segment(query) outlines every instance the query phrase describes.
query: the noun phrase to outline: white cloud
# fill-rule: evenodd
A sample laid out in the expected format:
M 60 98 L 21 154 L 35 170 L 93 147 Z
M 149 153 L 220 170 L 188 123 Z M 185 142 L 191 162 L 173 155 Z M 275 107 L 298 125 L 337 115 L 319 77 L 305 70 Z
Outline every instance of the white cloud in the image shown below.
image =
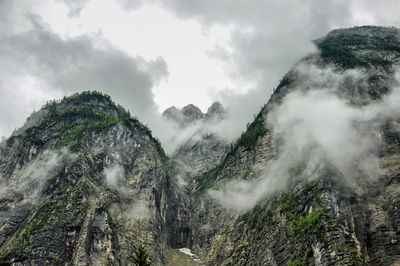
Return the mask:
M 339 181 L 351 186 L 355 184 L 356 179 L 373 180 L 383 173 L 379 166 L 379 152 L 382 147 L 382 139 L 380 133 L 380 128 L 387 120 L 400 117 L 400 100 L 399 73 L 396 74 L 397 82 L 390 93 L 378 101 L 374 101 L 367 105 L 353 105 L 347 99 L 342 97 L 341 87 L 344 81 L 352 80 L 351 84 L 356 84 L 364 79 L 366 75 L 355 70 L 340 72 L 336 72 L 329 68 L 318 69 L 314 66 L 300 65 L 296 70 L 299 76 L 294 91 L 285 96 L 282 103 L 274 107 L 268 115 L 266 123 L 273 135 L 274 147 L 278 154 L 277 158 L 270 161 L 265 167 L 257 180 L 249 181 L 236 181 L 228 184 L 218 191 L 210 191 L 209 194 L 228 208 L 241 211 L 250 208 L 260 199 L 274 192 L 285 188 L 289 179 L 294 177 L 292 173 L 295 168 L 298 175 L 309 180 L 325 167 L 333 169 Z
M 151 211 L 148 206 L 148 203 L 144 201 L 138 201 L 130 208 L 124 213 L 129 219 L 146 219 L 151 217 Z
M 116 163 L 110 166 L 105 168 L 104 170 L 105 180 L 108 185 L 115 188 L 119 188 L 122 184 L 120 183 L 123 181 L 124 175 L 124 170 L 122 166 L 120 164 Z
M 63 149 L 59 151 L 48 150 L 42 153 L 35 159 L 34 159 L 17 171 L 9 178 L 0 178 L 1 187 L 0 188 L 0 197 L 7 197 L 8 193 L 20 193 L 27 199 L 34 201 L 40 199 L 37 196 L 41 191 L 46 182 L 53 177 L 57 175 L 76 158 L 76 155 L 69 153 L 67 150 Z

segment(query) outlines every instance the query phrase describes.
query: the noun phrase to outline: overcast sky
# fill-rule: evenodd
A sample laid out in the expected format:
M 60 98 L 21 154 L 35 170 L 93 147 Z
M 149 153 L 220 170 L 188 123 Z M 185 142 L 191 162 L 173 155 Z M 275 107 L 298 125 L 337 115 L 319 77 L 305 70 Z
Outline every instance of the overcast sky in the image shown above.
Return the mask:
M 284 73 L 288 71 L 294 63 L 307 54 L 316 51 L 310 41 L 326 34 L 332 29 L 360 25 L 387 25 L 400 26 L 399 12 L 400 0 L 381 1 L 303 0 L 299 1 L 257 0 L 105 0 L 98 1 L 90 0 L 0 0 L 0 136 L 7 136 L 17 127 L 21 126 L 31 112 L 40 108 L 46 101 L 89 89 L 102 91 L 112 96 L 114 100 L 127 108 L 151 127 L 157 127 L 156 113 L 172 105 L 180 107 L 192 102 L 204 111 L 214 100 L 219 100 L 227 107 L 243 113 L 237 121 L 251 120 L 253 116 L 267 100 Z

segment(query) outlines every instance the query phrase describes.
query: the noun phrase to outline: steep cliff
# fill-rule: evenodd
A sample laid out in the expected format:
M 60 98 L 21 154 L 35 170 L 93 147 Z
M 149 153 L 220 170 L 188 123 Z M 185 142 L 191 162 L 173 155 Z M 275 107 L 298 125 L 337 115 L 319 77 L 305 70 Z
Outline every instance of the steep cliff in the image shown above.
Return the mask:
M 282 80 L 269 101 L 217 167 L 196 178 L 196 198 L 192 223 L 193 247 L 209 265 L 342 265 L 361 264 L 386 265 L 399 263 L 400 258 L 399 229 L 399 156 L 400 140 L 398 102 L 398 81 L 395 77 L 400 58 L 400 30 L 393 28 L 371 27 L 358 27 L 334 31 L 316 41 L 320 53 L 309 56 L 297 64 Z
M 2 184 L 0 242 L 0 259 L 3 264 L 72 264 L 76 265 L 125 264 L 131 261 L 135 250 L 140 245 L 147 247 L 151 260 L 156 264 L 163 264 L 164 256 L 167 247 L 185 245 L 188 228 L 176 222 L 178 217 L 181 224 L 185 219 L 184 207 L 179 205 L 186 200 L 178 199 L 179 192 L 175 189 L 174 180 L 169 173 L 169 169 L 173 168 L 160 145 L 151 135 L 150 131 L 122 108 L 114 104 L 109 97 L 95 92 L 87 92 L 66 98 L 59 102 L 52 102 L 30 117 L 24 127 L 14 133 L 1 147 L 0 167 Z
M 195 176 L 205 172 L 215 167 L 226 154 L 229 147 L 229 143 L 214 132 L 212 128 L 216 123 L 220 123 L 222 119 L 225 119 L 226 111 L 219 102 L 215 102 L 208 108 L 207 113 L 202 113 L 199 108 L 191 104 L 187 105 L 180 110 L 175 107 L 170 107 L 163 112 L 163 118 L 173 123 L 175 127 L 179 127 L 179 134 L 176 141 L 178 143 L 175 151 L 171 154 L 171 158 L 177 161 L 187 171 L 190 176 Z

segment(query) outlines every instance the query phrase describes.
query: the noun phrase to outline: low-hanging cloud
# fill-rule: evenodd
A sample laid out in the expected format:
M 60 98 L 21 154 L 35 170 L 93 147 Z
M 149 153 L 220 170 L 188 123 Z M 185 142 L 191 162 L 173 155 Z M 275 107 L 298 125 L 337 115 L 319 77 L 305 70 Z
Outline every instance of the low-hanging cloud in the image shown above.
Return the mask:
M 260 110 L 262 106 L 261 102 L 265 95 L 261 98 L 255 90 L 253 95 L 251 91 L 252 97 L 243 97 L 231 95 L 225 95 L 230 98 L 229 100 L 230 103 L 229 108 L 224 108 L 223 113 L 212 117 L 202 114 L 206 117 L 187 123 L 183 126 L 180 124 L 165 118 L 156 127 L 156 133 L 158 133 L 157 128 L 163 134 L 157 134 L 158 137 L 160 135 L 161 142 L 168 153 L 172 154 L 184 145 L 191 144 L 200 144 L 208 139 L 211 134 L 217 140 L 227 145 L 235 140 L 246 128 L 246 124 L 253 119 L 255 115 L 247 112 L 242 111 L 244 106 L 255 104 L 255 102 L 260 102 L 260 106 L 257 108 Z M 181 115 L 183 120 L 183 114 L 176 114 L 177 116 Z
M 247 181 L 234 181 L 217 191 L 210 191 L 209 195 L 228 208 L 241 211 L 252 207 L 260 199 L 276 191 L 285 189 L 294 171 L 296 176 L 311 179 L 318 174 L 325 166 L 336 170 L 339 181 L 351 186 L 357 179 L 374 180 L 382 174 L 379 164 L 379 152 L 382 147 L 382 138 L 380 134 L 380 128 L 387 120 L 400 118 L 400 77 L 399 72 L 395 75 L 396 81 L 391 92 L 380 100 L 374 101 L 366 105 L 356 105 L 343 96 L 342 85 L 352 79 L 352 84 L 358 84 L 363 81 L 366 75 L 356 70 L 337 72 L 330 68 L 319 68 L 307 65 L 299 65 L 296 70 L 299 77 L 294 91 L 285 96 L 281 104 L 274 107 L 267 117 L 266 123 L 268 128 L 273 134 L 274 145 L 278 155 L 261 170 L 257 180 Z
M 218 141 L 228 143 L 234 140 L 234 139 L 241 130 L 234 131 L 234 128 L 230 129 L 226 127 L 224 128 L 231 120 L 229 120 L 225 117 L 221 119 L 201 119 L 193 122 L 183 127 L 175 122 L 169 121 L 164 118 L 161 122 L 165 124 L 160 127 L 162 134 L 160 138 L 162 144 L 167 153 L 171 155 L 184 145 L 191 144 L 200 144 L 207 139 L 208 136 L 212 135 L 218 139 Z
M 110 166 L 105 168 L 104 170 L 105 180 L 108 185 L 112 187 L 118 187 L 120 186 L 124 176 L 124 171 L 123 167 L 119 164 L 115 163 Z
M 164 125 L 162 129 L 164 131 L 161 137 L 161 141 L 165 150 L 171 155 L 179 148 L 184 144 L 190 141 L 196 142 L 201 140 L 204 135 L 205 135 L 211 132 L 206 128 L 207 124 L 203 121 L 196 121 L 190 124 L 185 127 L 181 127 L 181 126 L 171 121 L 163 120 Z
M 17 172 L 10 178 L 5 178 L 0 176 L 0 197 L 4 198 L 11 197 L 16 193 L 24 196 L 22 197 L 34 201 L 40 199 L 37 196 L 41 191 L 48 180 L 58 174 L 76 158 L 76 155 L 72 154 L 63 148 L 61 151 L 48 150 L 43 152 L 38 158 L 33 160 Z
M 138 220 L 142 219 L 146 219 L 151 217 L 151 211 L 149 207 L 149 203 L 145 201 L 141 200 L 143 201 L 134 202 L 136 203 L 123 214 L 130 219 Z

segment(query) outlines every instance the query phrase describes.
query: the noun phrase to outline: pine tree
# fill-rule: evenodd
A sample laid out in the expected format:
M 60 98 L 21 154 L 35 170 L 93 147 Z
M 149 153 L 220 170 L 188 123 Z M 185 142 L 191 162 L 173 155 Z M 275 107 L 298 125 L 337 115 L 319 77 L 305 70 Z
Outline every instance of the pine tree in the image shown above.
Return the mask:
M 145 247 L 141 244 L 136 248 L 135 253 L 133 259 L 133 263 L 138 266 L 150 266 L 149 260 L 148 259 L 148 255 Z

